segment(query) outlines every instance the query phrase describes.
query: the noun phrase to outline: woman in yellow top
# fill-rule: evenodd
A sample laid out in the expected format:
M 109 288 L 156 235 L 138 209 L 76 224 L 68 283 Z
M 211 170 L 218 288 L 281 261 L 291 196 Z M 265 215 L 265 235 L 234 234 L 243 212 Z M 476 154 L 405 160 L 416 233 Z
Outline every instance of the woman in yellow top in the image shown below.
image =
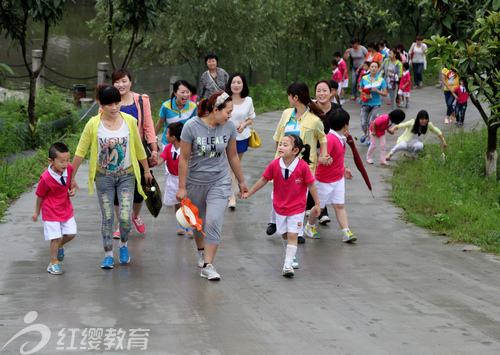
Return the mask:
M 99 103 L 102 112 L 89 120 L 85 127 L 79 142 L 73 161 L 73 170 L 71 178 L 70 189 L 80 189 L 75 179 L 76 174 L 90 146 L 91 150 L 90 156 L 88 186 L 90 195 L 92 195 L 94 180 L 96 185 L 102 216 L 101 229 L 105 254 L 105 259 L 101 265 L 102 269 L 111 269 L 114 265 L 113 250 L 113 230 L 114 210 L 113 206 L 115 194 L 118 195 L 119 207 L 120 240 L 119 245 L 119 262 L 126 265 L 130 260 L 127 242 L 131 230 L 132 220 L 131 216 L 134 192 L 134 183 L 136 179 L 139 193 L 146 198 L 140 183 L 141 178 L 139 164 L 143 166 L 145 179 L 148 183 L 153 179 L 148 165 L 146 153 L 142 144 L 137 125 L 137 121 L 132 115 L 120 112 L 121 96 L 119 91 L 116 87 L 102 84 L 96 89 L 96 99 Z
M 291 108 L 284 111 L 273 138 L 276 143 L 276 150 L 275 159 L 279 158 L 277 150 L 278 145 L 285 134 L 294 134 L 300 137 L 304 144 L 308 144 L 311 148 L 310 155 L 311 164 L 309 164 L 310 169 L 314 177 L 316 167 L 319 161 L 325 165 L 331 165 L 331 159 L 327 153 L 327 141 L 322 121 L 324 114 L 320 108 L 311 100 L 310 92 L 307 84 L 300 82 L 296 82 L 289 85 L 287 89 L 288 98 Z M 268 235 L 274 234 L 276 230 L 276 222 L 274 209 L 271 212 L 271 220 L 266 231 Z M 317 148 L 319 142 L 321 150 L 321 154 L 318 159 Z M 299 235 L 299 243 L 304 243 L 304 238 Z
M 447 146 L 445 139 L 441 131 L 430 122 L 428 112 L 424 110 L 420 110 L 417 115 L 416 118 L 400 124 L 388 129 L 388 133 L 393 134 L 397 130 L 405 128 L 405 132 L 398 138 L 396 146 L 390 151 L 386 157 L 388 161 L 397 151 L 406 151 L 412 153 L 413 158 L 416 158 L 424 146 L 424 144 L 427 140 L 430 132 L 435 134 L 441 139 L 443 151 Z

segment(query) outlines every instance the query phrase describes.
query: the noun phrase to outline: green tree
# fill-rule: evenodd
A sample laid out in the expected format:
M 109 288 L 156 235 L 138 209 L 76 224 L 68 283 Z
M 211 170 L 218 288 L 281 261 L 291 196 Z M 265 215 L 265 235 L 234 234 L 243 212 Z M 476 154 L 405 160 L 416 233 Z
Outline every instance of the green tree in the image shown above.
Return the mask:
M 36 81 L 44 65 L 48 47 L 49 28 L 59 23 L 66 10 L 65 1 L 61 0 L 0 0 L 0 32 L 6 33 L 6 37 L 10 37 L 16 47 L 21 49 L 23 60 L 26 68 L 30 76 L 30 89 L 28 103 L 28 110 L 30 133 L 33 139 L 35 134 L 37 120 L 35 112 Z M 30 36 L 34 31 L 32 27 L 32 22 L 38 22 L 43 24 L 42 54 L 41 62 L 38 68 L 32 69 L 28 63 L 27 54 L 27 49 L 32 45 L 32 39 Z
M 95 7 L 97 11 L 97 15 L 93 20 L 89 21 L 89 25 L 93 30 L 92 34 L 106 41 L 108 48 L 108 54 L 113 70 L 117 69 L 114 57 L 115 50 L 114 43 L 115 37 L 123 47 L 122 54 L 124 58 L 120 67 L 124 68 L 128 67 L 136 51 L 144 42 L 147 36 L 157 28 L 159 16 L 170 3 L 166 0 L 97 0 Z
M 500 69 L 500 22 L 500 14 L 496 12 L 485 11 L 483 16 L 479 9 L 475 15 L 469 15 L 476 18 L 470 31 L 463 31 L 464 34 L 473 31 L 471 38 L 451 41 L 452 35 L 444 37 L 437 35 L 425 41 L 433 47 L 428 50 L 428 56 L 435 56 L 435 60 L 439 61 L 448 68 L 454 68 L 458 73 L 459 77 L 466 79 L 468 92 L 472 102 L 479 111 L 488 130 L 487 146 L 485 155 L 486 163 L 485 175 L 497 177 L 497 163 L 498 155 L 497 151 L 498 139 L 497 133 L 500 126 Z M 489 113 L 482 107 L 481 102 L 487 102 Z M 495 8 L 500 7 L 498 0 Z

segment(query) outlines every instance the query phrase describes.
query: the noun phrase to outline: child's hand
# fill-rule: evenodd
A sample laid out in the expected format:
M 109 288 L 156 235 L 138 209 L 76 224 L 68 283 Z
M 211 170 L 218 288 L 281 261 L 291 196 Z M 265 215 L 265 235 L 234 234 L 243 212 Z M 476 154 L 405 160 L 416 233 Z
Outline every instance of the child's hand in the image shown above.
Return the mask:
M 321 213 L 321 209 L 319 205 L 316 205 L 311 209 L 310 214 L 316 215 L 314 216 L 318 218 Z
M 390 127 L 392 128 L 388 128 L 387 131 L 389 134 L 393 135 L 395 131 L 395 128 L 394 130 L 395 127 Z
M 73 189 L 69 189 L 68 193 L 70 197 L 71 197 L 75 196 L 76 192 L 76 187 L 71 188 Z
M 40 213 L 36 213 L 36 212 L 32 214 L 31 219 L 32 221 L 37 222 L 37 221 L 39 214 Z
M 344 176 L 345 178 L 350 180 L 351 179 L 353 178 L 353 175 L 351 170 L 347 168 L 345 168 L 344 172 Z
M 242 199 L 246 199 L 251 195 L 247 192 L 239 192 L 238 195 L 239 198 Z
M 371 132 L 373 136 L 376 136 L 376 132 L 374 131 Z

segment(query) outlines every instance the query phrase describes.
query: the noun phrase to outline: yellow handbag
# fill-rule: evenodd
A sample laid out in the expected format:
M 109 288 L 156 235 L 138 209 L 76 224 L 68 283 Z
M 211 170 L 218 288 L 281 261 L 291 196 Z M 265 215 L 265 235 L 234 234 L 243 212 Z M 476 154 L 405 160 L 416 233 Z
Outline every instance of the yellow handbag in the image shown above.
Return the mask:
M 261 141 L 253 126 L 253 122 L 252 121 L 251 136 L 249 137 L 248 146 L 252 148 L 257 148 L 261 146 Z

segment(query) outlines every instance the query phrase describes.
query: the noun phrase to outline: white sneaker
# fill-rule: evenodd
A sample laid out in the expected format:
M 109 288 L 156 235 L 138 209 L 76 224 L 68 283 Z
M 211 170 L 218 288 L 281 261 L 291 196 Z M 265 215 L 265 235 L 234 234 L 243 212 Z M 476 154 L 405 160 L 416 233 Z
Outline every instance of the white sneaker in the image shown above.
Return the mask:
M 292 263 L 291 265 L 293 269 L 299 269 L 299 264 L 296 258 L 294 258 Z
M 448 116 L 445 118 L 445 119 L 444 123 L 447 124 L 451 123 L 450 122 L 450 120 Z
M 304 233 L 307 237 L 315 239 L 319 239 L 320 237 L 319 233 L 316 231 L 316 227 L 315 226 L 311 227 L 308 225 L 306 225 L 304 229 L 303 228 Z
M 204 250 L 202 250 L 197 252 L 198 254 L 198 267 L 202 268 L 204 264 Z
M 348 233 L 343 235 L 343 242 L 347 243 L 351 243 L 357 241 L 357 237 L 349 230 L 346 232 Z
M 288 267 L 284 266 L 282 270 L 282 275 L 286 277 L 293 277 L 294 275 L 294 271 L 292 267 Z
M 220 280 L 220 275 L 213 266 L 212 264 L 208 264 L 203 268 L 202 268 L 200 276 L 209 280 Z

